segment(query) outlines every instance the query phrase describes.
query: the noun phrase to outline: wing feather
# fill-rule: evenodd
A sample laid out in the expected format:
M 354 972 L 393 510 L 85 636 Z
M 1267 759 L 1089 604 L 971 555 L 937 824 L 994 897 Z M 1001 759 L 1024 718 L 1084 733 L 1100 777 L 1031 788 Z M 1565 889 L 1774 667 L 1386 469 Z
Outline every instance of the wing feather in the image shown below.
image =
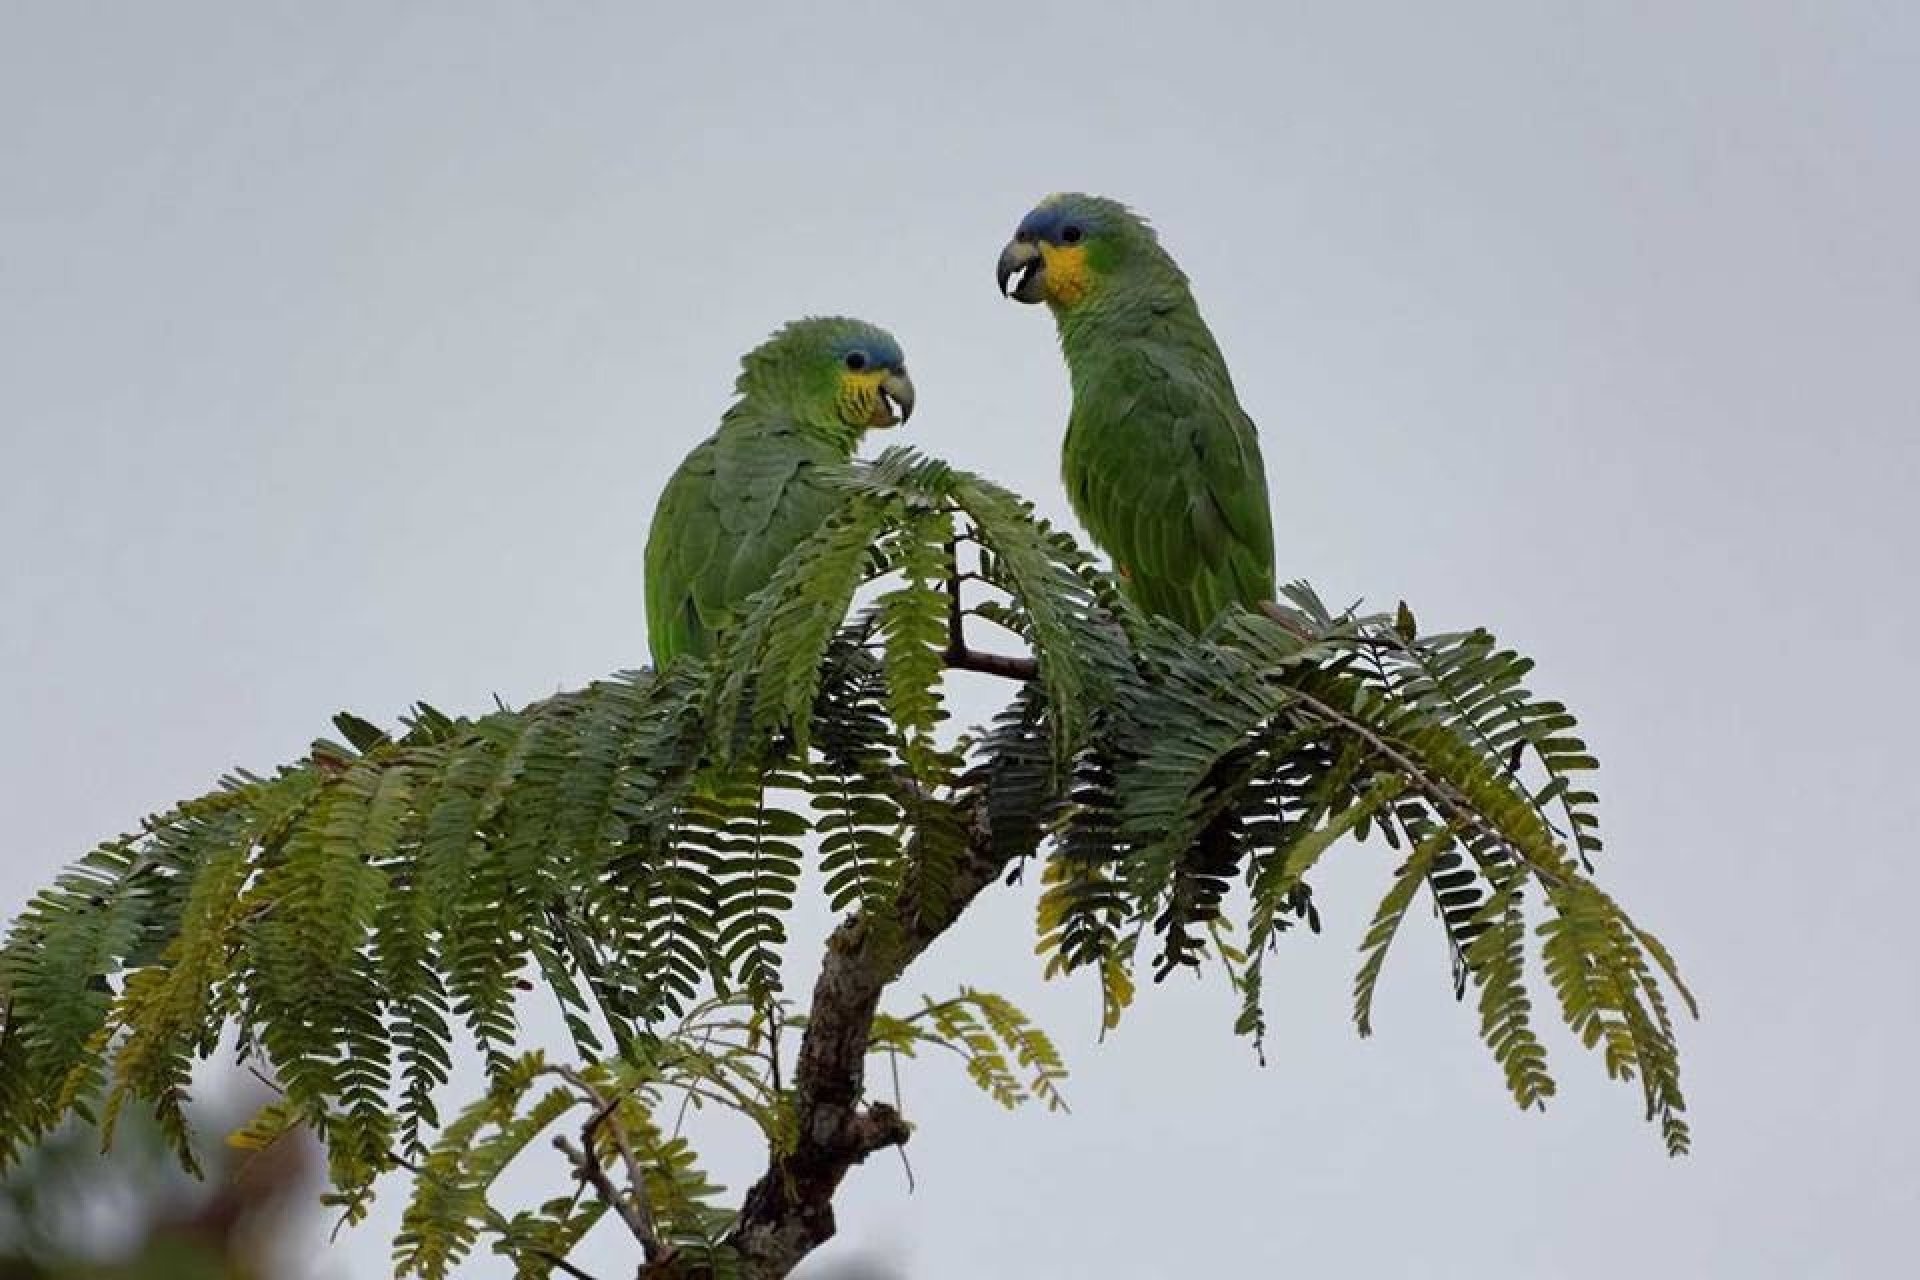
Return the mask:
M 656 511 L 646 556 L 646 592 L 650 646 L 657 666 L 684 652 L 703 656 L 743 602 L 767 582 L 782 560 L 829 515 L 840 499 L 822 480 L 821 466 L 841 460 L 830 447 L 783 424 L 758 422 L 736 410 L 718 432 L 695 449 L 668 482 Z
M 1077 515 L 1126 575 L 1127 589 L 1144 609 L 1169 615 L 1198 631 L 1228 603 L 1254 604 L 1274 597 L 1272 532 L 1265 475 L 1255 429 L 1236 401 L 1223 370 L 1208 369 L 1189 347 L 1141 342 L 1110 351 L 1101 377 L 1079 377 L 1063 463 L 1069 496 Z

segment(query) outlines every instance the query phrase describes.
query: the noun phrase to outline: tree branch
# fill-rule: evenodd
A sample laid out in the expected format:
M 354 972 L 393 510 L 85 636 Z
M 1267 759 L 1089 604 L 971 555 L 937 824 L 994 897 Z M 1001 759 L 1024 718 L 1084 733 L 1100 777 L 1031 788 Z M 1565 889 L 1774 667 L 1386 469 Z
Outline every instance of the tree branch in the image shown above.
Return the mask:
M 527 1251 L 551 1267 L 576 1280 L 598 1280 L 592 1274 L 573 1264 L 561 1255 L 550 1250 L 535 1248 Z
M 966 647 L 964 642 L 957 646 L 950 644 L 944 655 L 945 664 L 948 669 L 969 671 L 1021 682 L 1033 681 L 1038 675 L 1038 666 L 1034 659 L 974 651 Z
M 967 852 L 956 872 L 951 893 L 931 908 L 908 887 L 876 919 L 866 910 L 848 917 L 828 938 L 796 1064 L 792 1099 L 796 1137 L 792 1150 L 772 1156 L 767 1170 L 750 1190 L 728 1242 L 740 1254 L 744 1280 L 779 1280 L 837 1230 L 831 1200 L 848 1170 L 874 1152 L 907 1143 L 912 1128 L 892 1105 L 864 1101 L 866 1063 L 874 1020 L 883 991 L 963 914 L 980 892 L 999 877 L 1012 855 L 993 849 L 982 806 L 969 800 Z
M 947 541 L 948 573 L 948 644 L 943 656 L 946 667 L 951 670 L 964 670 L 1022 682 L 1035 680 L 1038 675 L 1038 662 L 1030 657 L 1016 657 L 970 650 L 965 640 L 962 583 L 969 575 L 961 573 L 958 557 L 958 538 Z
M 671 1252 L 662 1246 L 654 1226 L 642 1168 L 615 1113 L 621 1101 L 620 1095 L 608 1097 L 577 1071 L 561 1067 L 557 1073 L 592 1102 L 595 1108 L 581 1129 L 581 1144 L 577 1149 L 564 1135 L 555 1137 L 553 1145 L 570 1159 L 580 1180 L 592 1187 L 601 1201 L 621 1219 L 640 1246 L 648 1269 L 669 1260 Z M 598 1133 L 603 1126 L 609 1131 L 631 1184 L 627 1193 L 621 1194 L 600 1163 Z

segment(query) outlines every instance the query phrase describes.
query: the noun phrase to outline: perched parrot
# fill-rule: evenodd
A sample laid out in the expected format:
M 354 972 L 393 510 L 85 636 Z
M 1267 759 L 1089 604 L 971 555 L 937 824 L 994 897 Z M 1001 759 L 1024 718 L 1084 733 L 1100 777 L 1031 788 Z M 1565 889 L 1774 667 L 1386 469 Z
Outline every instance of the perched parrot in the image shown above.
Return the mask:
M 832 512 L 838 499 L 821 478 L 820 468 L 846 462 L 867 430 L 903 423 L 913 411 L 914 391 L 899 344 L 882 329 L 859 320 L 833 317 L 801 319 L 787 325 L 743 358 L 734 401 L 716 432 L 692 451 L 669 480 L 656 507 L 645 556 L 645 590 L 650 649 L 657 667 L 683 654 L 705 656 L 740 604 L 768 581 L 780 562 Z
M 1082 194 L 1050 195 L 1025 216 L 997 263 L 1000 290 L 1025 304 L 1046 301 L 1053 313 L 1070 375 L 1073 401 L 1063 452 L 1063 475 L 1071 506 L 1091 536 L 1112 558 L 1128 595 L 1142 608 L 1199 632 L 1230 602 L 1256 609 L 1275 598 L 1274 553 L 1266 478 L 1254 426 L 1236 398 L 1229 372 L 1182 273 L 1144 220 L 1116 201 Z

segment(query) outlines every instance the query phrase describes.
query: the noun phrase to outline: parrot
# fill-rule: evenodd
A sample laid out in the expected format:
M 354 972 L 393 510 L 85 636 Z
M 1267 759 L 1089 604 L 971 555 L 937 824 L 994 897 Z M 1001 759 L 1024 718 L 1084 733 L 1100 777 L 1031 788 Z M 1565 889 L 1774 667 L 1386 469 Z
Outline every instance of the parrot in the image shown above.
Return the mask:
M 1061 459 L 1069 504 L 1094 541 L 1112 558 L 1124 594 L 1142 610 L 1199 634 L 1232 604 L 1276 616 L 1274 550 L 1266 475 L 1254 425 L 1240 405 L 1222 354 L 1195 303 L 1186 277 L 1145 220 L 1116 200 L 1068 192 L 1046 197 L 1023 218 L 995 264 L 1000 291 L 1023 304 L 1049 304 L 1071 378 L 1072 405 Z M 1193 837 L 1155 980 L 1199 955 L 1192 924 L 1212 917 L 1244 854 L 1245 825 L 1230 809 L 1214 816 Z M 1298 910 L 1318 931 L 1310 897 Z
M 1254 424 L 1241 407 L 1219 346 L 1201 317 L 1185 276 L 1146 221 L 1116 200 L 1077 193 L 1049 195 L 1025 215 L 997 261 L 1000 292 L 1026 304 L 1049 304 L 1072 382 L 1072 406 L 1063 449 L 1063 477 L 1070 505 L 1094 541 L 1112 558 L 1124 593 L 1143 610 L 1199 633 L 1229 604 L 1268 609 L 1275 597 L 1274 550 L 1266 475 Z
M 685 656 L 706 657 L 745 600 L 767 583 L 779 564 L 831 514 L 841 500 L 823 473 L 849 460 L 867 430 L 902 425 L 913 412 L 915 393 L 900 346 L 888 332 L 867 322 L 844 317 L 811 317 L 788 323 L 742 359 L 733 401 L 715 432 L 694 448 L 668 480 L 654 512 L 645 553 L 644 580 L 649 646 L 657 669 Z

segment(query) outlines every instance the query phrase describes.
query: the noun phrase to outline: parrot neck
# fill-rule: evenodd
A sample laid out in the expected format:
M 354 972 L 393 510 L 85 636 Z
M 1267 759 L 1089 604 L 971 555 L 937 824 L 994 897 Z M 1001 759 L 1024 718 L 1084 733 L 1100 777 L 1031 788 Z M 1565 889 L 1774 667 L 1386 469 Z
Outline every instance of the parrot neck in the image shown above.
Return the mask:
M 801 422 L 797 424 L 802 433 L 834 450 L 843 459 L 851 459 L 865 433 L 865 428 L 850 427 L 837 419 L 818 422 Z
M 1133 337 L 1148 337 L 1159 314 L 1151 297 L 1132 295 L 1117 299 L 1089 298 L 1071 307 L 1054 306 L 1053 310 L 1061 343 L 1071 359 L 1077 350 L 1089 352 L 1105 344 Z
M 763 435 L 769 437 L 800 437 L 826 449 L 843 460 L 852 458 L 865 429 L 849 426 L 834 416 L 817 417 L 767 405 L 755 397 L 747 396 L 736 402 L 726 413 L 722 422 L 722 430 L 739 435 Z
M 1182 349 L 1205 360 L 1220 362 L 1220 354 L 1202 320 L 1185 279 L 1176 269 L 1169 274 L 1094 293 L 1073 307 L 1053 307 L 1063 353 L 1076 382 L 1083 373 L 1094 378 L 1105 373 L 1110 355 L 1116 348 L 1145 344 Z
M 851 458 L 866 428 L 849 425 L 839 417 L 833 398 L 833 379 L 804 364 L 755 352 L 746 357 L 734 388 L 739 398 L 726 415 L 726 420 L 748 430 L 796 433 L 835 451 L 843 458 Z

